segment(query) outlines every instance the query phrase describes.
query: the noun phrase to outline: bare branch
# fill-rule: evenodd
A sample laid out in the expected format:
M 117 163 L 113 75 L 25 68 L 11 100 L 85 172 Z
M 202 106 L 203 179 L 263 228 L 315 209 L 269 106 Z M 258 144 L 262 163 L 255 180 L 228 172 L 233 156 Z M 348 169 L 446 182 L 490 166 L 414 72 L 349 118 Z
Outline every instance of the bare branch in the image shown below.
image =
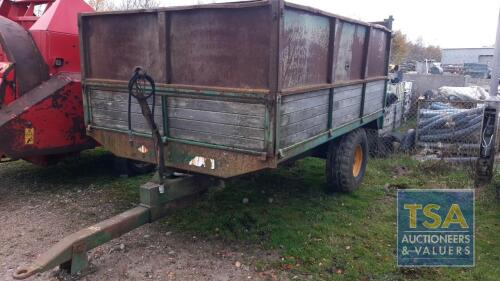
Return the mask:
M 99 11 L 105 11 L 114 10 L 115 8 L 115 6 L 113 0 L 87 0 L 88 4 L 94 8 L 94 10 Z

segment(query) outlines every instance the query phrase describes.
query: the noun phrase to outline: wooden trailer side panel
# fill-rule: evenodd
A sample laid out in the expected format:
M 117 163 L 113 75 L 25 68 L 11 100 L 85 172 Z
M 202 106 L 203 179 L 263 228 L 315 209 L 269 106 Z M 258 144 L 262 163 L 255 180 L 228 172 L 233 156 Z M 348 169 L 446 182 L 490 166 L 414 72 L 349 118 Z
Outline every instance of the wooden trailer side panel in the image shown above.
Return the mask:
M 351 86 L 342 87 L 334 89 L 333 94 L 332 120 L 333 124 L 333 128 L 337 128 L 356 120 L 359 119 L 362 102 L 363 85 L 353 85 Z
M 114 130 L 125 131 L 129 131 L 128 122 L 128 93 L 125 91 L 117 91 L 101 90 L 95 89 L 88 92 L 89 103 L 91 111 L 91 120 L 93 125 L 97 127 L 106 128 Z M 132 99 L 130 108 L 131 116 L 131 129 L 139 133 L 151 135 L 151 131 L 148 126 L 141 112 L 140 106 L 135 99 Z M 162 101 L 161 97 L 157 96 L 155 104 L 155 120 L 162 134 L 164 134 Z M 152 99 L 149 100 L 150 107 L 152 107 Z
M 379 111 L 383 109 L 384 105 L 385 89 L 386 85 L 386 81 L 377 81 L 375 82 L 367 83 L 365 90 L 365 99 L 363 112 L 366 115 L 372 114 Z
M 166 113 L 167 111 L 168 116 L 167 123 L 169 127 L 169 137 L 174 138 L 223 146 L 242 149 L 246 149 L 263 152 L 265 148 L 265 125 L 266 107 L 262 104 L 254 104 L 231 101 L 219 101 L 207 99 L 174 97 L 168 97 Z
M 294 144 L 308 139 L 328 130 L 328 107 L 330 92 L 329 90 L 322 90 L 320 91 L 307 93 L 287 96 L 282 97 L 280 120 L 280 133 L 279 131 L 280 140 L 279 147 L 284 148 Z

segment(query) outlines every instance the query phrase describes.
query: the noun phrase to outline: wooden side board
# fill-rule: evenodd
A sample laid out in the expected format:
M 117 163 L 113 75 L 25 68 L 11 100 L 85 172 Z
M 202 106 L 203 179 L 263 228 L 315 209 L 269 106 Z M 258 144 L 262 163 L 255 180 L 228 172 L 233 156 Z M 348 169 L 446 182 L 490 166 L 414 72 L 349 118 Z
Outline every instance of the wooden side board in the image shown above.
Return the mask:
M 113 91 L 91 90 L 89 95 L 92 125 L 122 131 L 128 131 L 128 92 Z M 131 117 L 132 131 L 145 134 L 150 134 L 151 130 L 147 125 L 145 120 L 141 112 L 140 106 L 134 98 L 131 99 Z M 164 132 L 161 97 L 157 96 L 155 104 L 155 120 L 159 127 L 161 133 L 163 134 Z M 152 100 L 150 100 L 150 107 L 152 104 Z
M 265 147 L 265 113 L 266 109 L 264 104 L 254 104 L 223 100 L 197 99 L 193 98 L 171 97 L 167 97 L 167 113 L 168 117 L 167 122 L 169 130 L 169 137 L 174 138 L 235 148 L 263 151 Z
M 377 81 L 375 82 L 367 83 L 366 90 L 364 106 L 364 115 L 368 115 L 378 111 L 382 109 L 384 105 L 385 87 L 385 81 Z
M 327 130 L 328 130 L 328 114 L 329 90 L 321 90 L 321 91 L 306 93 L 283 97 L 280 109 L 280 138 L 279 145 L 281 149 L 307 139 Z
M 342 87 L 334 89 L 333 95 L 332 120 L 333 128 L 336 128 L 353 121 L 354 120 L 358 119 L 360 115 L 363 85 L 354 85 L 352 86 Z

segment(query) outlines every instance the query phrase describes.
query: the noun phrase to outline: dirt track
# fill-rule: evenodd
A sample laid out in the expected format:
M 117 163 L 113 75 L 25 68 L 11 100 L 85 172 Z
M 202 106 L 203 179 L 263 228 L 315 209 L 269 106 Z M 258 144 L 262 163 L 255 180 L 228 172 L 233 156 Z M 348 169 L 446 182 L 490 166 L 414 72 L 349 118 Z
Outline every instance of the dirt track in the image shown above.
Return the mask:
M 39 168 L 24 162 L 17 162 L 0 165 L 0 280 L 12 280 L 11 275 L 18 266 L 33 260 L 41 253 L 66 235 L 132 207 L 133 203 L 116 195 L 116 191 L 108 187 L 112 181 L 109 156 L 86 156 L 79 160 L 48 168 Z M 257 272 L 254 265 L 258 260 L 276 261 L 278 257 L 260 250 L 256 250 L 254 245 L 244 245 L 226 244 L 221 241 L 207 240 L 202 237 L 194 237 L 186 233 L 171 232 L 166 225 L 160 222 L 142 227 L 90 252 L 91 268 L 89 273 L 77 279 L 82 280 L 269 280 L 286 279 L 272 271 Z M 58 280 L 71 279 L 55 270 L 35 276 L 27 280 Z M 236 266 L 238 261 L 242 266 Z

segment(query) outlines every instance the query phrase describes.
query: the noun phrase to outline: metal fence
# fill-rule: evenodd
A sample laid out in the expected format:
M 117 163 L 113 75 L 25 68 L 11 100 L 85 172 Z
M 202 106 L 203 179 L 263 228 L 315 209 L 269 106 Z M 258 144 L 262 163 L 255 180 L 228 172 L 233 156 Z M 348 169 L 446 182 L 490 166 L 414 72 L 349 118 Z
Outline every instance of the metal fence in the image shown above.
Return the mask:
M 462 169 L 468 173 L 473 181 L 475 175 L 476 165 L 483 152 L 489 149 L 494 154 L 498 147 L 497 142 L 487 133 L 488 116 L 485 102 L 481 101 L 460 100 L 451 98 L 447 99 L 427 99 L 423 97 L 413 97 L 411 83 L 399 83 L 388 87 L 388 97 L 383 130 L 373 131 L 368 132 L 368 137 L 370 145 L 370 153 L 372 157 L 388 157 L 409 156 L 418 161 L 423 162 L 431 161 L 453 166 L 458 169 Z

